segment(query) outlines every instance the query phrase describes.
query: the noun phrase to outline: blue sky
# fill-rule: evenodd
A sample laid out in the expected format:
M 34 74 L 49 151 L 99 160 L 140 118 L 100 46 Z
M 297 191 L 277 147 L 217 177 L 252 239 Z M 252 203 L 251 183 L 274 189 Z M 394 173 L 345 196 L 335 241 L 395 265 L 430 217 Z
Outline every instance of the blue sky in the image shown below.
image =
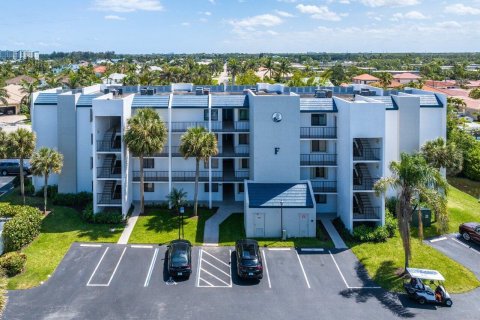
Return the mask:
M 2 18 L 0 22 L 0 49 L 31 49 L 46 53 L 54 51 L 98 51 L 113 50 L 119 53 L 148 53 L 245 52 L 249 53 L 268 52 L 412 52 L 437 52 L 480 51 L 480 0 L 439 1 L 435 0 L 212 0 L 22 0 L 9 1 L 2 0 Z

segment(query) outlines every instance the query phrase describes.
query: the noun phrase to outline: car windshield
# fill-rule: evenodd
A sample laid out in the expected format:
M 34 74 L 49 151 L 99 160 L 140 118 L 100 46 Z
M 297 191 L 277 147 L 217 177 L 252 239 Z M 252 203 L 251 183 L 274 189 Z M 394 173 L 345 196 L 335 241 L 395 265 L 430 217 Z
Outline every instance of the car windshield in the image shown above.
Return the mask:
M 175 250 L 172 254 L 171 260 L 173 260 L 171 262 L 173 266 L 182 266 L 188 264 L 188 259 L 187 252 L 183 250 Z
M 258 260 L 256 259 L 245 259 L 242 261 L 242 265 L 245 266 L 256 266 L 258 264 Z
M 242 247 L 242 258 L 245 259 L 256 259 L 257 257 L 257 249 L 255 245 L 253 244 L 244 244 Z

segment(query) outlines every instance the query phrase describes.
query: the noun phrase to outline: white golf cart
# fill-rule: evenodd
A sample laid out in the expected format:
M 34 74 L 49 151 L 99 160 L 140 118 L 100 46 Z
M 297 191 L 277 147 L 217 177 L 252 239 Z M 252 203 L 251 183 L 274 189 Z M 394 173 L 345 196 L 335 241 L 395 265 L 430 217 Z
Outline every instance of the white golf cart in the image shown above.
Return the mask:
M 434 270 L 411 268 L 406 268 L 409 280 L 404 283 L 404 287 L 409 297 L 419 302 L 420 304 L 431 303 L 439 304 L 451 307 L 453 303 L 450 296 L 443 286 L 444 278 L 438 271 Z M 429 280 L 429 284 L 436 287 L 434 290 L 422 281 Z

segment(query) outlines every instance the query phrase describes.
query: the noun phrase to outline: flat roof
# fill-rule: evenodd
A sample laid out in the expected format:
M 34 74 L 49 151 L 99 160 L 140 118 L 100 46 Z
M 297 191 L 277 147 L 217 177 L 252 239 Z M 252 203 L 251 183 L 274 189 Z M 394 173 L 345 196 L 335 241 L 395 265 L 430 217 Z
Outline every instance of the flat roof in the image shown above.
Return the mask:
M 249 208 L 314 208 L 314 202 L 311 195 L 311 191 L 307 183 L 256 183 L 250 182 L 248 185 Z

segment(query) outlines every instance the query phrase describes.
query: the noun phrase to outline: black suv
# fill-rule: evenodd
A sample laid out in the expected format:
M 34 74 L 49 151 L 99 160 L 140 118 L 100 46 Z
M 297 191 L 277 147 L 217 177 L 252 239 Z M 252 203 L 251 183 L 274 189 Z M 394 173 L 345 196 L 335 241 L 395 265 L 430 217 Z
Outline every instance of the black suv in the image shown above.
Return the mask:
M 246 279 L 257 279 L 259 280 L 263 278 L 263 265 L 259 247 L 257 241 L 248 239 L 242 240 L 237 240 L 235 245 L 237 262 L 237 273 L 239 277 Z
M 0 162 L 0 174 L 3 176 L 12 175 L 16 175 L 20 174 L 20 166 L 19 162 L 11 161 L 2 161 L 4 162 Z M 24 175 L 28 175 L 32 173 L 31 172 L 30 168 L 24 165 Z
M 187 240 L 173 240 L 168 247 L 168 272 L 170 276 L 175 277 L 184 277 L 188 279 L 192 273 L 191 254 L 191 243 Z

